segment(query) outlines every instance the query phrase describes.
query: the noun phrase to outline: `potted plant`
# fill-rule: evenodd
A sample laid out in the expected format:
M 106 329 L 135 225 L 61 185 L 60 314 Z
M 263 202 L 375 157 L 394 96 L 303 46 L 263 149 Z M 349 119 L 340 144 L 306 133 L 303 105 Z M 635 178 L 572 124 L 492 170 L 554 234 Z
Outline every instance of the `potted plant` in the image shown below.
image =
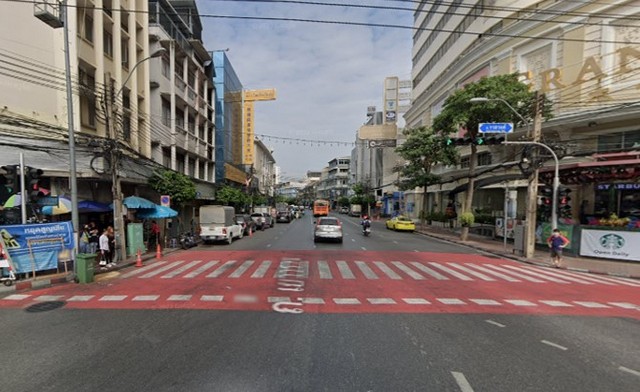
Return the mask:
M 469 227 L 474 223 L 475 219 L 473 213 L 469 212 L 465 212 L 461 214 L 460 214 L 458 218 L 462 227 Z

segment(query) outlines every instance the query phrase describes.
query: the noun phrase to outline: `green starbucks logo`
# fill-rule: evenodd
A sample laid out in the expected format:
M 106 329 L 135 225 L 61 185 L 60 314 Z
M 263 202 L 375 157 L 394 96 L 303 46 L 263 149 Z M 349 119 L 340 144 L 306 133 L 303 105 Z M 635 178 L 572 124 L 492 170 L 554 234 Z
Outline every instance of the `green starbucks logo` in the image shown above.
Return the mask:
M 622 248 L 625 244 L 624 238 L 618 235 L 614 234 L 608 234 L 601 237 L 599 241 L 601 246 L 605 248 L 613 250 Z

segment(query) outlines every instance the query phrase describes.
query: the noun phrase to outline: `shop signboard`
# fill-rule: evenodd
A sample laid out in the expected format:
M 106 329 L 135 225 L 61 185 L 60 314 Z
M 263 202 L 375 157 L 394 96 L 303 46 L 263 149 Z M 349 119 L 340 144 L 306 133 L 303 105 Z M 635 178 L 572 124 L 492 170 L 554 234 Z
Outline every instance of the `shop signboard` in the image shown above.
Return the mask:
M 580 255 L 585 256 L 612 259 L 629 260 L 640 261 L 640 232 L 634 231 L 599 230 L 583 229 L 581 235 Z
M 551 223 L 543 223 L 539 225 L 536 231 L 536 244 L 547 244 L 547 239 L 551 236 L 552 232 Z M 571 243 L 565 248 L 568 250 L 574 249 L 573 245 L 573 230 L 574 226 L 565 224 L 558 224 L 558 228 L 561 234 L 567 238 Z

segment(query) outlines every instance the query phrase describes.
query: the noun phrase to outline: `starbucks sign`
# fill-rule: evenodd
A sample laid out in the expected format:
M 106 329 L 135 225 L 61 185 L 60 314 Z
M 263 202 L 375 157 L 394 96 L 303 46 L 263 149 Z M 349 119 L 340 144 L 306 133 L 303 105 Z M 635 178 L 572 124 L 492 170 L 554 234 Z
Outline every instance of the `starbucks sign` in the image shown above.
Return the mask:
M 640 261 L 640 232 L 623 231 L 593 230 L 583 229 L 581 237 L 580 255 L 585 256 L 615 259 Z

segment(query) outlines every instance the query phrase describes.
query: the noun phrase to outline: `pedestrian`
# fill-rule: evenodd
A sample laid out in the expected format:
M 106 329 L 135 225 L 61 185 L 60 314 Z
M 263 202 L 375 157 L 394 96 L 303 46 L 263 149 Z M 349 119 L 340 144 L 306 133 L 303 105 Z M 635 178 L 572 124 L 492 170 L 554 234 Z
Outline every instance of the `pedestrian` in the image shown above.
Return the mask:
M 96 224 L 93 221 L 89 223 L 89 253 L 93 254 L 97 253 L 99 240 L 99 230 Z
M 102 234 L 99 238 L 100 256 L 100 260 L 99 265 L 102 267 L 110 267 L 112 262 L 112 254 L 109 245 L 108 229 L 105 229 Z
M 89 241 L 90 237 L 89 230 L 89 225 L 83 225 L 83 230 L 80 237 L 79 244 L 79 252 L 82 253 L 90 253 L 89 250 L 90 250 L 89 245 L 90 245 Z
M 155 220 L 153 220 L 151 224 L 149 242 L 149 250 L 153 250 L 157 245 L 159 240 L 160 230 L 159 226 Z
M 114 260 L 116 253 L 116 245 L 114 229 L 112 226 L 108 226 L 107 229 L 107 234 L 110 253 L 111 257 L 111 261 L 109 266 L 111 267 L 116 265 L 116 263 Z
M 569 245 L 570 241 L 566 237 L 562 235 L 558 229 L 554 229 L 551 236 L 547 240 L 548 245 L 550 249 L 551 258 L 554 265 L 557 269 L 559 267 L 562 260 L 562 249 Z

